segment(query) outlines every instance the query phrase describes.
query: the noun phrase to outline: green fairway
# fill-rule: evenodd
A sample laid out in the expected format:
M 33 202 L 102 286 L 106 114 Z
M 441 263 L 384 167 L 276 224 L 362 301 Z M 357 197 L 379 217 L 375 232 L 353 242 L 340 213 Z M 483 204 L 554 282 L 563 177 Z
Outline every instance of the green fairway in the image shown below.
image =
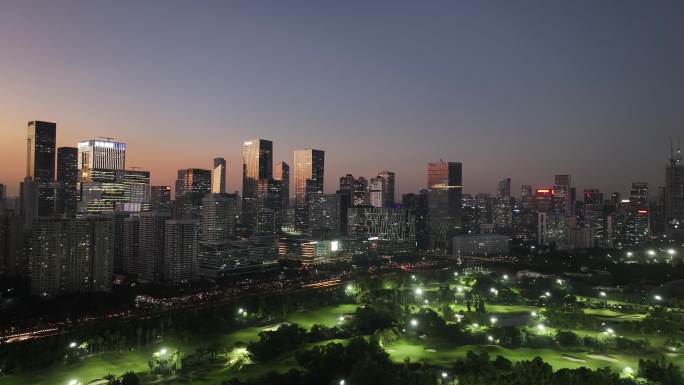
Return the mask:
M 351 304 L 344 304 L 346 305 L 330 306 L 321 308 L 314 310 L 300 312 L 294 313 L 287 317 L 287 322 L 296 323 L 309 330 L 314 324 L 319 324 L 331 327 L 339 323 L 339 317 L 349 313 L 353 313 L 359 305 Z

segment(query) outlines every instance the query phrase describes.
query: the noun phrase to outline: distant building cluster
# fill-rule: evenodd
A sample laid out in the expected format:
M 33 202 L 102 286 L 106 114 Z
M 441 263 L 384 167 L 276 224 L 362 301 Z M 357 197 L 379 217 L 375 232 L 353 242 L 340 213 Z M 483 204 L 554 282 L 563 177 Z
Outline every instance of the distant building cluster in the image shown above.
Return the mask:
M 512 193 L 510 177 L 499 180 L 496 194 L 463 194 L 462 163 L 437 161 L 426 165 L 426 189 L 396 198 L 396 174 L 385 169 L 370 177 L 346 175 L 339 178 L 339 187 L 334 193 L 324 192 L 325 151 L 316 149 L 294 150 L 292 166 L 282 161 L 274 164 L 272 141 L 257 138 L 243 142 L 241 192 L 228 193 L 225 158 L 213 158 L 212 167 L 178 169 L 175 186 L 151 186 L 150 172 L 126 165 L 126 144 L 104 137 L 81 141 L 74 147 L 56 147 L 57 124 L 32 120 L 27 127 L 26 178 L 20 183 L 19 198 L 7 197 L 5 186 L 0 185 L 0 276 L 24 276 L 30 281 L 32 294 L 49 297 L 64 293 L 111 290 L 114 275 L 123 275 L 141 282 L 180 285 L 200 279 L 215 280 L 277 267 L 279 263 L 303 266 L 350 261 L 356 256 L 432 253 L 481 256 L 506 255 L 512 242 L 522 246 L 565 249 L 634 247 L 660 236 L 678 239 L 684 236 L 684 167 L 679 149 L 672 149 L 665 173 L 665 184 L 653 197 L 646 182 L 634 182 L 626 197 L 617 192 L 606 196 L 597 189 L 586 189 L 578 195 L 570 175 L 556 175 L 551 184 L 540 187 L 522 185 L 519 198 Z

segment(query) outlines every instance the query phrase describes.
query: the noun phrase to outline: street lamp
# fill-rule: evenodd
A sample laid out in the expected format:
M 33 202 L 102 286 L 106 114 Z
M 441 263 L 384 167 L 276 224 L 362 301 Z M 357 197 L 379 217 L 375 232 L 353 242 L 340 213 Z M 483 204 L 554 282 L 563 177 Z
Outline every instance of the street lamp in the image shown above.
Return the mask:
M 654 299 L 657 301 L 662 301 L 662 299 L 663 299 L 661 295 L 656 294 L 655 296 L 654 294 Z
M 606 297 L 607 296 L 606 292 L 602 291 L 598 294 L 602 297 Z
M 499 320 L 495 317 L 491 317 L 490 319 L 490 323 L 493 325 L 497 323 L 496 322 Z
M 504 279 L 502 280 L 508 280 L 508 278 L 509 278 L 507 274 L 504 274 L 502 278 Z
M 532 311 L 531 314 L 532 317 L 537 317 L 538 315 L 536 311 Z
M 667 253 L 670 255 L 674 255 L 676 254 L 676 250 L 675 250 L 671 248 L 667 250 Z
M 418 325 L 418 320 L 416 319 L 411 319 L 410 321 L 410 325 L 413 327 L 417 327 Z
M 657 253 L 653 250 L 651 249 L 647 251 L 647 254 L 650 256 L 655 256 L 656 254 Z
M 343 379 L 339 381 L 339 385 L 345 385 L 345 380 Z
M 541 324 L 538 324 L 537 327 L 540 331 L 544 331 L 545 329 L 545 325 Z
M 68 383 L 68 385 L 79 385 L 81 384 L 80 381 L 79 381 L 75 379 L 71 379 Z
M 71 342 L 69 345 L 70 348 L 75 348 L 77 345 L 77 343 L 75 342 Z

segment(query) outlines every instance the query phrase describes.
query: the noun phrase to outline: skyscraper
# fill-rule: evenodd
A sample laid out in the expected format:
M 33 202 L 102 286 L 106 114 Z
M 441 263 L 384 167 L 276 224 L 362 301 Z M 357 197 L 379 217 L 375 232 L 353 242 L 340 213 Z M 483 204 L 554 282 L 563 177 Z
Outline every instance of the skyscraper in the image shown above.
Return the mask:
M 165 283 L 173 285 L 185 284 L 198 278 L 198 223 L 196 220 L 186 219 L 184 220 L 166 220 L 165 226 L 164 261 L 163 259 L 164 272 L 163 274 Z
M 666 169 L 664 198 L 665 201 L 664 206 L 666 226 L 666 232 L 671 236 L 682 239 L 684 234 L 684 164 L 682 164 L 682 156 L 679 146 L 675 151 L 671 146 L 669 163 Z
M 501 233 L 508 233 L 512 228 L 513 201 L 511 195 L 511 178 L 503 178 L 498 184 L 496 204 L 494 208 L 494 216 L 493 220 L 495 229 Z
M 78 194 L 77 189 L 79 173 L 78 170 L 78 149 L 74 147 L 60 147 L 57 151 L 57 180 L 59 187 L 58 193 L 57 212 L 62 213 L 74 213 L 77 209 Z
M 201 235 L 200 242 L 206 242 L 217 243 L 224 242 L 235 236 L 237 209 L 237 196 L 233 194 L 212 194 L 205 195 L 203 199 L 200 225 Z
M 166 212 L 149 212 L 140 214 L 139 233 L 139 259 L 137 265 L 139 279 L 147 282 L 160 281 L 163 279 L 164 264 L 164 255 L 165 233 L 166 228 L 165 223 L 170 217 L 170 213 Z
M 256 223 L 255 232 L 259 234 L 265 234 L 274 235 L 280 232 L 283 221 L 283 213 L 282 182 L 274 180 L 263 179 L 257 182 L 257 186 L 255 202 L 256 216 Z
M 428 163 L 427 173 L 428 179 L 428 199 L 429 215 L 428 224 L 430 239 L 430 248 L 444 250 L 448 248 L 450 237 L 460 232 L 461 222 L 462 190 L 462 164 L 455 162 L 444 162 Z
M 395 173 L 391 171 L 382 171 L 377 175 L 383 179 L 383 207 L 392 207 L 395 202 Z
M 303 233 L 307 233 L 309 229 L 309 224 L 308 224 L 310 201 L 312 194 L 322 194 L 324 183 L 324 151 L 312 149 L 294 150 L 294 167 L 295 203 L 296 201 L 295 216 L 295 226 L 296 230 Z
M 284 162 L 280 162 L 275 165 L 273 179 L 281 182 L 282 189 L 281 193 L 283 202 L 283 210 L 289 209 L 289 202 L 290 198 L 289 185 L 290 174 L 289 165 Z
M 243 200 L 242 205 L 242 222 L 250 233 L 254 231 L 256 226 L 255 218 L 256 216 L 256 193 L 258 180 L 269 180 L 273 179 L 273 144 L 271 141 L 258 138 L 244 142 L 243 151 L 243 175 L 242 196 Z
M 224 158 L 215 158 L 213 162 L 214 166 L 212 170 L 212 176 L 211 193 L 226 193 L 226 162 Z
M 91 140 L 83 141 L 78 143 L 78 169 L 82 171 L 93 169 L 112 170 L 125 170 L 125 160 L 126 144 L 121 142 L 113 141 L 108 137 L 104 140 Z
M 150 206 L 150 210 L 155 211 L 171 211 L 171 186 L 152 186 L 151 189 Z
M 28 121 L 27 138 L 27 169 L 26 176 L 40 183 L 50 183 L 54 181 L 55 177 L 56 134 L 56 123 L 38 121 Z
M 369 185 L 369 194 L 370 206 L 378 208 L 382 208 L 385 202 L 383 198 L 385 198 L 385 182 L 383 178 L 379 176 L 375 178 L 371 178 Z
M 29 121 L 27 131 L 27 166 L 26 181 L 34 181 L 37 198 L 36 214 L 40 216 L 52 215 L 56 211 L 57 191 L 57 186 L 55 182 L 56 129 L 56 123 L 37 121 Z
M 188 218 L 199 219 L 202 202 L 204 195 L 211 192 L 211 171 L 203 169 L 191 168 L 178 170 L 178 177 L 176 181 L 176 189 L 175 193 L 176 205 L 176 217 L 183 218 Z

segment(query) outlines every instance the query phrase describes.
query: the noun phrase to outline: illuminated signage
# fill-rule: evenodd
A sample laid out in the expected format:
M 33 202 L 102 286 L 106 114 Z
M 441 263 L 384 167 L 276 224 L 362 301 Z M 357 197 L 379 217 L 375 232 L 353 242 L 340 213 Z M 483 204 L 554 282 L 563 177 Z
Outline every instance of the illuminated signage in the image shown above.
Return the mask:
M 641 210 L 638 210 L 638 214 L 641 215 L 646 215 L 648 214 L 648 210 L 643 209 L 639 209 Z
M 100 147 L 113 149 L 115 147 L 115 143 L 113 142 L 95 141 L 95 147 Z
M 339 241 L 335 241 L 337 240 L 331 242 L 331 251 L 338 251 L 339 247 Z
M 536 194 L 539 195 L 551 195 L 555 192 L 554 191 L 553 189 L 543 188 L 545 189 L 536 189 Z

